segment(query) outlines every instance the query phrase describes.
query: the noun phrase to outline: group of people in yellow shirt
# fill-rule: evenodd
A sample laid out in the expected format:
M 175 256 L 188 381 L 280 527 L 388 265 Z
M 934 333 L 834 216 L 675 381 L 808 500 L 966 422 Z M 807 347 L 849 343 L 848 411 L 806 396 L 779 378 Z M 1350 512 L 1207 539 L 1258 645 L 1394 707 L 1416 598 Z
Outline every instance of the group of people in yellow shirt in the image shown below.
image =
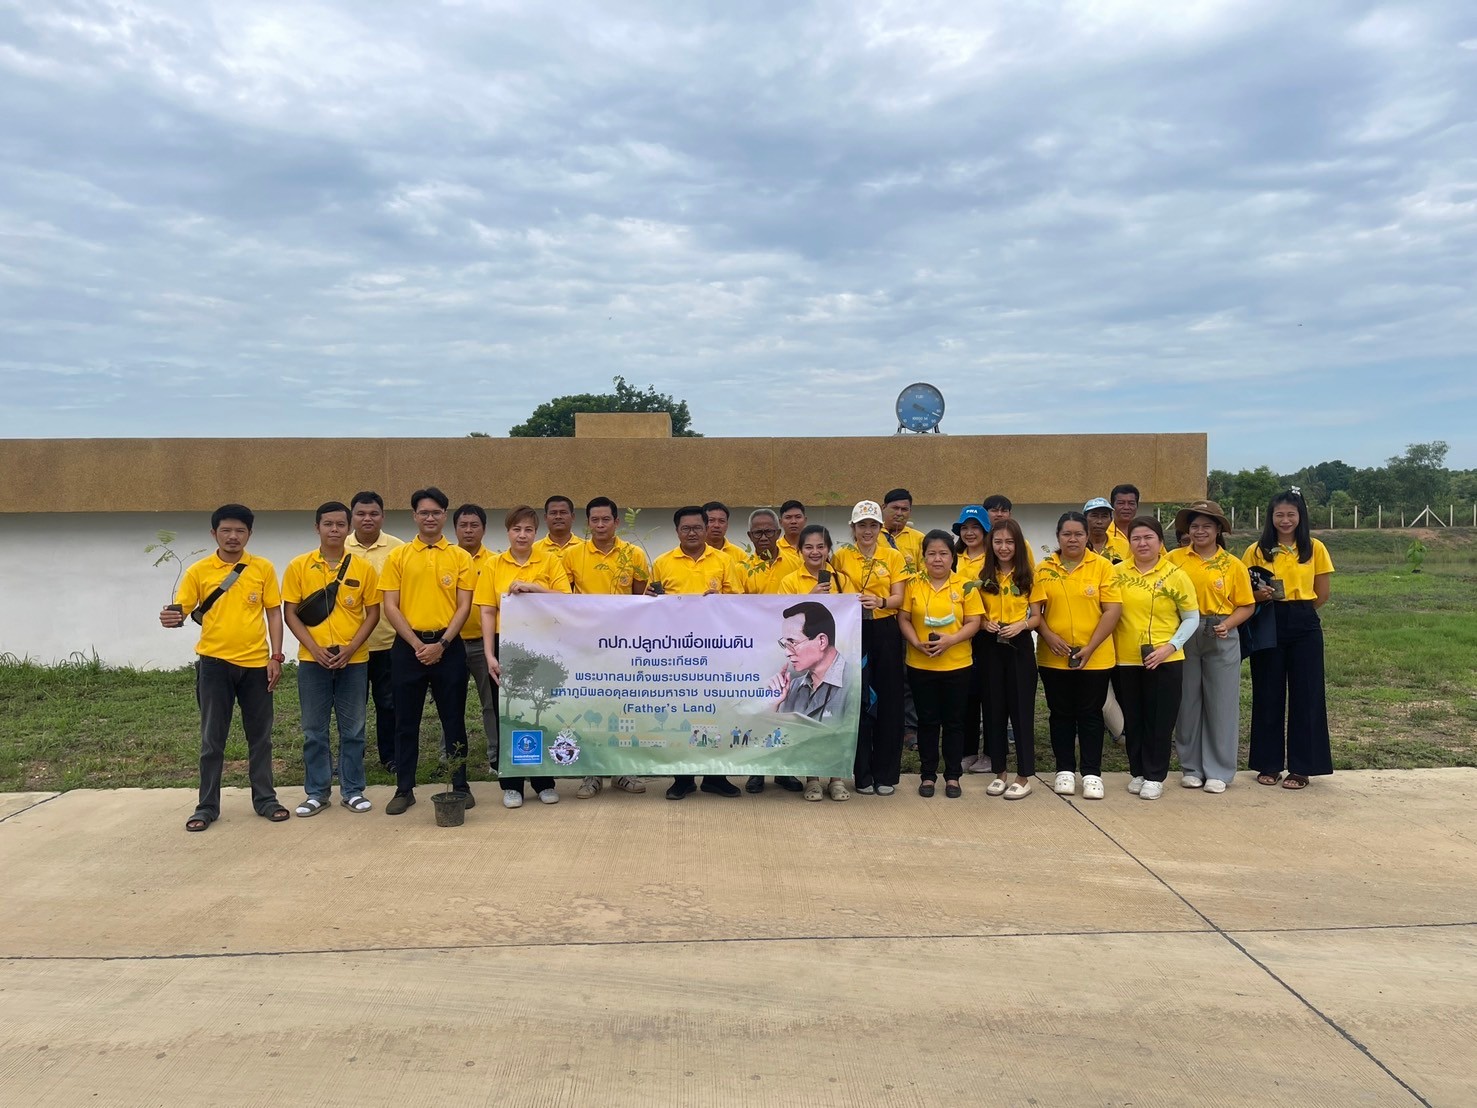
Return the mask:
M 749 514 L 746 549 L 728 539 L 729 508 L 715 501 L 674 512 L 677 546 L 654 559 L 622 536 L 619 506 L 602 496 L 585 505 L 586 538 L 573 535 L 574 503 L 561 495 L 545 501 L 541 540 L 538 511 L 525 504 L 505 513 L 508 549 L 496 554 L 485 547 L 486 511 L 471 503 L 450 512 L 446 494 L 430 486 L 410 496 L 418 534 L 407 543 L 383 532 L 384 500 L 374 491 L 319 506 L 314 518 L 320 546 L 290 562 L 279 586 L 271 563 L 245 551 L 255 517 L 244 505 L 225 505 L 211 516 L 217 551 L 188 568 L 161 625 L 201 624 L 196 681 L 202 735 L 200 797 L 186 829 L 201 832 L 218 818 L 225 737 L 236 704 L 242 709 L 254 809 L 275 822 L 291 815 L 277 800 L 271 776 L 271 694 L 280 676 L 284 625 L 297 640 L 306 794 L 295 814 L 312 817 L 329 806 L 334 773 L 328 729 L 337 722 L 341 805 L 356 813 L 372 810 L 364 793 L 368 703 L 374 703 L 379 758 L 398 782 L 386 813 L 399 815 L 412 806 L 426 691 L 432 695 L 453 769 L 452 788 L 476 804 L 465 774 L 467 681 L 478 689 L 491 767 L 498 768 L 498 637 L 502 596 L 523 592 L 855 594 L 863 611 L 863 704 L 852 786 L 859 793 L 888 796 L 899 786 L 905 729 L 916 728 L 922 796 L 934 796 L 941 767 L 947 796 L 959 797 L 964 771 L 993 773 L 985 793 L 1017 800 L 1031 792 L 1037 674 L 1046 694 L 1058 793 L 1091 799 L 1102 798 L 1101 756 L 1110 687 L 1122 712 L 1133 793 L 1150 800 L 1161 795 L 1174 738 L 1186 787 L 1222 792 L 1237 769 L 1241 624 L 1264 604 L 1263 646 L 1252 654 L 1253 706 L 1251 765 L 1263 783 L 1301 789 L 1312 775 L 1331 772 L 1317 609 L 1328 598 L 1329 554 L 1308 532 L 1307 508 L 1295 490 L 1274 497 L 1263 534 L 1241 561 L 1224 549 L 1229 523 L 1214 502 L 1196 502 L 1175 518 L 1186 544 L 1167 552 L 1158 520 L 1138 514 L 1138 491 L 1124 484 L 1057 521 L 1057 550 L 1037 563 L 1004 495 L 965 507 L 951 532 L 914 529 L 907 489 L 856 503 L 849 516 L 850 541 L 838 546 L 797 500 Z M 779 778 L 776 782 L 813 800 L 850 798 L 845 780 Z M 740 789 L 724 777 L 676 778 L 666 795 L 677 801 L 697 790 L 738 797 Z M 522 806 L 525 779 L 503 777 L 504 806 Z M 552 777 L 527 782 L 544 804 L 559 801 Z M 606 782 L 587 776 L 575 795 L 593 798 Z M 614 787 L 644 793 L 642 780 L 621 776 Z M 1006 772 L 1013 731 L 1016 774 Z

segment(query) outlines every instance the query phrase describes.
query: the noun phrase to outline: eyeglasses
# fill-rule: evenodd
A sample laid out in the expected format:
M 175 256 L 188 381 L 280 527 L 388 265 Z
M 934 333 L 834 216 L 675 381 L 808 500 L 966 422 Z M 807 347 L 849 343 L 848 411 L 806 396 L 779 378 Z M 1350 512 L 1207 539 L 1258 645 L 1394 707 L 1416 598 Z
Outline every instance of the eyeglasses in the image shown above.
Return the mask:
M 706 531 L 706 525 L 690 525 L 688 526 L 681 526 L 677 528 L 678 534 L 700 534 Z
M 416 518 L 430 519 L 444 517 L 447 512 L 443 509 L 438 509 L 434 510 L 419 510 L 414 513 Z
M 750 536 L 756 539 L 765 538 L 774 538 L 780 533 L 778 529 L 757 529 L 750 532 Z
M 801 644 L 812 640 L 804 636 L 789 636 L 776 640 L 783 650 L 789 651 L 797 647 Z

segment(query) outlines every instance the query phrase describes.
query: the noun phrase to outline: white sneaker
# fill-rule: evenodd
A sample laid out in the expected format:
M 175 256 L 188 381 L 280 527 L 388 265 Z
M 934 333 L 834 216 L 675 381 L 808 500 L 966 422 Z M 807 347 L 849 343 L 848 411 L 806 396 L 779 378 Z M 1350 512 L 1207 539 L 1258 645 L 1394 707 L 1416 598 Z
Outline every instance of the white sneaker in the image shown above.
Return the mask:
M 1207 793 L 1219 794 L 1226 792 L 1226 783 L 1218 779 L 1207 779 L 1204 784 L 1204 791 Z
M 1188 789 L 1201 788 L 1205 783 L 1203 779 L 1196 775 L 1187 773 L 1182 776 L 1181 782 L 1181 786 Z
M 515 809 L 521 807 L 523 803 L 523 796 L 521 790 L 504 789 L 503 794 L 503 804 L 506 809 Z
M 1076 787 L 1075 774 L 1069 771 L 1061 771 L 1056 774 L 1054 788 L 1055 794 L 1066 796 L 1074 795 Z
M 1143 784 L 1139 794 L 1140 798 L 1144 800 L 1157 800 L 1162 796 L 1163 788 L 1163 782 L 1145 781 Z
M 1139 795 L 1144 784 L 1144 778 L 1140 775 L 1131 777 L 1127 786 L 1127 791 L 1131 794 Z
M 555 804 L 559 802 L 559 795 L 554 788 L 550 788 L 539 791 L 538 796 L 539 800 L 545 804 Z
M 980 760 L 978 755 L 966 755 L 961 760 L 961 767 L 965 772 L 969 771 L 974 764 Z
M 968 773 L 987 774 L 994 772 L 991 758 L 985 757 L 980 757 L 968 767 Z
M 1101 776 L 1091 775 L 1083 775 L 1082 795 L 1084 799 L 1104 799 L 1104 784 Z

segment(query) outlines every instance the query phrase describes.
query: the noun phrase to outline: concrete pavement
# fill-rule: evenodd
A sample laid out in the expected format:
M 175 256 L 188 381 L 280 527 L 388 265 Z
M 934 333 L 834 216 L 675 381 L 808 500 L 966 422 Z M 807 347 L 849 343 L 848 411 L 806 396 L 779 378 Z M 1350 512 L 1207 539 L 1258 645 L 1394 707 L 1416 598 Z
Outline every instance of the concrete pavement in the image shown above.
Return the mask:
M 1257 786 L 1248 774 L 1221 797 L 1169 787 L 1158 803 L 1134 799 L 1114 777 L 1104 802 L 1057 799 L 1044 781 L 1020 803 L 987 798 L 975 776 L 962 800 L 899 795 L 812 804 L 773 789 L 757 799 L 605 793 L 508 812 L 487 784 L 462 829 L 435 828 L 427 788 L 406 817 L 384 817 L 385 789 L 368 816 L 340 808 L 278 826 L 254 816 L 242 790 L 227 790 L 223 819 L 203 835 L 182 831 L 194 797 L 184 789 L 0 796 L 0 1102 L 7 1104 L 421 1104 L 440 1094 L 471 1104 L 627 1105 L 1238 1104 L 1332 1105 L 1477 1104 L 1477 816 L 1477 769 L 1338 774 L 1299 793 Z

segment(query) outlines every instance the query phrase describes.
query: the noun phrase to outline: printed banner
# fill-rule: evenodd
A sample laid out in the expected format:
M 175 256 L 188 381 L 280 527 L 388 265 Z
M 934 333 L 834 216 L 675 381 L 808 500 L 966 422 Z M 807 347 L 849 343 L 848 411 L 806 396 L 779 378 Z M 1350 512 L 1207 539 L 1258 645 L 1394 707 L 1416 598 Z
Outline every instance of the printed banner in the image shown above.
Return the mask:
M 860 607 L 855 596 L 629 596 L 518 594 L 504 597 L 499 652 L 502 669 L 500 774 L 526 776 L 587 776 L 703 774 L 851 776 L 861 701 Z

